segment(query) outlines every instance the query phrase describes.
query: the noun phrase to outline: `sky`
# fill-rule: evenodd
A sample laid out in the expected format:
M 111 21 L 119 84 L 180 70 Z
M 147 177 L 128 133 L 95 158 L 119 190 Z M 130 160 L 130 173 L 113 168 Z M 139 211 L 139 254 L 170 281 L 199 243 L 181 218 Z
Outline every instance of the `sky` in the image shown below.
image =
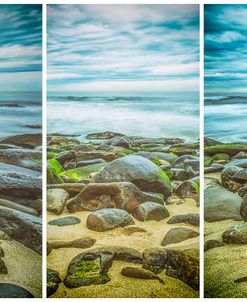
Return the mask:
M 48 91 L 86 91 L 90 92 L 103 91 L 135 91 L 139 92 L 152 91 L 198 91 L 199 87 L 199 9 L 198 5 L 48 5 L 48 32 L 47 36 L 48 42 L 47 47 L 48 53 L 47 57 L 48 63 Z
M 218 5 L 205 5 L 205 50 L 204 54 L 205 74 L 205 92 L 247 92 L 247 5 Z
M 0 91 L 41 91 L 42 81 L 42 10 L 41 5 L 0 5 L 0 87 Z

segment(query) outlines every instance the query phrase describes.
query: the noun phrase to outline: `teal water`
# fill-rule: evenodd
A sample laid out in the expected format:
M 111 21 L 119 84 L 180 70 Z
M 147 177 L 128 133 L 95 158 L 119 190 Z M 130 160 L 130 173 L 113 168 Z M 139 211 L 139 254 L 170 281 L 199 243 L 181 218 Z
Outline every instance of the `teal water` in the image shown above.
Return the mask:
M 219 94 L 206 94 L 204 102 L 205 106 L 204 115 L 204 120 L 205 136 L 224 142 L 247 142 L 247 124 L 246 120 L 247 112 L 247 94 L 242 93 L 234 94 L 230 93 L 224 94 L 217 93 Z
M 199 138 L 199 93 L 193 93 L 185 92 L 183 93 L 165 93 L 161 95 L 150 93 L 144 96 L 136 95 L 98 95 L 74 93 L 49 93 L 47 105 L 47 121 L 48 133 L 53 133 L 74 134 L 84 136 L 89 133 L 109 130 L 114 131 L 121 132 L 127 135 L 133 135 L 147 137 L 177 137 L 186 139 L 188 141 L 193 141 Z
M 34 133 L 38 133 L 42 131 L 39 129 L 31 129 L 24 126 L 37 124 L 41 125 L 42 121 L 42 98 L 41 93 L 37 92 L 1 92 L 0 95 L 0 133 L 0 138 L 4 138 L 15 135 L 19 134 Z M 19 107 L 8 107 L 13 105 L 17 105 Z

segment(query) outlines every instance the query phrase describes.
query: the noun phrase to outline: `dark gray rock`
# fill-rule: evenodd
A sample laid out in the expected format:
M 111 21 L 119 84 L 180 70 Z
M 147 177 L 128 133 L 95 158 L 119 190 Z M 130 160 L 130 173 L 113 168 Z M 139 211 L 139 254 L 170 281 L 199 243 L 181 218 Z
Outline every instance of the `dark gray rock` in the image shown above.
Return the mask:
M 224 232 L 222 235 L 222 239 L 224 243 L 231 244 L 247 244 L 247 225 L 246 223 L 242 223 L 244 224 L 234 226 L 225 231 Z
M 172 216 L 167 222 L 169 224 L 176 224 L 180 223 L 189 224 L 195 226 L 199 226 L 200 220 L 200 215 L 196 213 L 190 213 L 188 214 L 184 214 Z
M 138 206 L 132 213 L 132 214 L 137 220 L 142 221 L 154 220 L 159 221 L 168 217 L 169 217 L 169 212 L 165 206 L 152 202 L 145 202 Z
M 47 297 L 49 297 L 54 294 L 57 290 L 59 286 L 59 285 L 62 281 L 60 277 L 58 272 L 54 270 L 48 268 L 47 271 Z
M 60 226 L 58 227 L 73 225 L 81 223 L 81 221 L 78 217 L 70 216 L 66 216 L 68 217 L 64 217 L 53 220 L 48 223 L 50 225 Z
M 205 242 L 204 247 L 204 252 L 210 249 L 216 248 L 219 247 L 225 246 L 225 244 L 224 243 L 217 240 L 209 240 Z
M 7 283 L 0 283 L 0 298 L 34 298 L 34 297 L 30 292 L 23 288 L 19 286 L 13 284 Z
M 92 230 L 100 232 L 114 229 L 121 226 L 122 227 L 128 225 L 133 225 L 134 221 L 130 215 L 125 211 L 121 209 L 102 209 L 88 215 L 87 220 L 87 227 Z

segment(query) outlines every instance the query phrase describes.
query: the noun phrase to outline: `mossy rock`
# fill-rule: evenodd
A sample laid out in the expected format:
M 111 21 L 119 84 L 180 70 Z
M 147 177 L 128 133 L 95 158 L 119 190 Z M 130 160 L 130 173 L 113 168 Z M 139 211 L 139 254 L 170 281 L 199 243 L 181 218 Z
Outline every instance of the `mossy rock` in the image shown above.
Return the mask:
M 63 177 L 68 177 L 73 182 L 78 182 L 84 180 L 90 180 L 90 175 L 91 173 L 100 171 L 101 169 L 107 165 L 107 163 L 99 163 L 101 164 L 97 164 L 81 167 L 65 171 L 60 173 L 59 175 Z
M 92 254 L 93 255 L 88 255 L 87 259 L 78 259 L 78 261 L 73 262 L 73 258 L 71 263 L 70 263 L 67 275 L 64 281 L 65 286 L 69 288 L 74 288 L 82 286 L 88 286 L 93 284 L 95 285 L 100 284 L 104 284 L 110 281 L 111 280 L 107 273 L 105 272 L 101 272 L 100 259 L 99 257 Z
M 204 167 L 208 167 L 212 165 L 211 164 L 213 163 L 212 157 L 208 156 L 205 156 L 204 159 Z
M 194 143 L 196 144 L 179 144 L 171 146 L 168 150 L 170 152 L 175 153 L 175 154 L 180 156 L 181 155 L 196 155 L 199 149 L 199 143 Z
M 48 151 L 50 152 L 47 152 L 47 158 L 50 159 L 51 159 L 56 156 L 59 152 L 52 151 Z
M 71 144 L 75 144 L 79 145 L 80 143 L 80 141 L 78 139 L 65 137 L 66 136 L 53 136 L 50 141 L 49 144 L 53 146 L 56 145 L 54 146 L 59 146 Z
M 49 159 L 48 161 L 48 165 L 49 163 L 55 171 L 57 175 L 58 174 L 64 171 L 63 167 L 61 165 L 57 160 L 53 158 L 54 159 Z
M 47 168 L 47 183 L 50 184 L 55 184 L 64 183 L 63 179 L 57 174 L 53 167 L 49 164 Z
M 212 159 L 214 162 L 217 161 L 228 161 L 230 159 L 230 155 L 226 153 L 217 153 L 219 154 L 215 154 Z
M 231 156 L 233 156 L 239 153 L 240 151 L 247 152 L 247 144 L 231 143 L 226 143 L 224 144 L 220 144 L 212 146 L 206 147 L 204 148 L 204 152 L 205 154 L 214 155 L 220 153 L 225 153 Z

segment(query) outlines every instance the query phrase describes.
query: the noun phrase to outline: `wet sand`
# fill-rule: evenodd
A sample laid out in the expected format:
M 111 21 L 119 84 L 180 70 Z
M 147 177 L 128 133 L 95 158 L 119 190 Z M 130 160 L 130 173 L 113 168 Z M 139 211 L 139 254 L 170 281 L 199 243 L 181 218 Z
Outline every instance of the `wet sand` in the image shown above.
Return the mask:
M 5 255 L 3 259 L 8 269 L 8 275 L 1 275 L 1 282 L 6 283 L 11 283 L 22 287 L 26 289 L 33 294 L 35 298 L 42 298 L 42 256 L 18 242 L 13 240 L 0 240 L 2 242 L 1 247 L 3 248 Z
M 169 277 L 162 273 L 159 276 L 165 281 L 165 285 L 156 280 L 148 280 L 136 279 L 125 277 L 120 274 L 121 269 L 129 264 L 115 260 L 109 274 L 113 280 L 103 285 L 96 285 L 84 286 L 79 288 L 69 289 L 60 283 L 59 289 L 51 297 L 120 297 L 138 298 L 143 297 L 163 298 L 178 297 L 198 297 L 199 293 L 181 281 L 177 279 Z M 89 236 L 96 239 L 95 247 L 111 245 L 117 245 L 131 247 L 141 252 L 147 248 L 156 247 L 161 247 L 160 244 L 168 230 L 176 226 L 181 226 L 184 224 L 166 224 L 169 218 L 159 221 L 151 221 L 141 222 L 135 219 L 135 225 L 143 228 L 148 232 L 136 232 L 127 236 L 125 227 L 105 232 L 97 232 L 86 229 L 86 219 L 90 212 L 77 212 L 73 214 L 68 214 L 65 210 L 63 214 L 58 216 L 51 213 L 46 214 L 48 221 L 61 217 L 68 216 L 75 216 L 81 218 L 81 223 L 73 226 L 68 226 L 62 227 L 47 225 L 48 241 L 63 240 L 67 241 L 79 238 L 85 236 Z M 47 258 L 47 264 L 49 268 L 58 271 L 62 280 L 65 278 L 68 266 L 72 258 L 86 249 L 70 248 L 53 250 Z M 195 201 L 191 199 L 185 199 L 183 204 L 174 204 L 166 206 L 170 212 L 170 217 L 177 214 L 195 213 L 199 213 L 199 209 L 195 206 Z M 199 248 L 199 237 L 198 237 L 176 244 L 169 245 L 169 248 L 178 248 L 182 249 L 191 248 Z M 195 230 L 199 232 L 199 227 L 188 226 Z M 176 202 L 181 200 L 173 198 Z

